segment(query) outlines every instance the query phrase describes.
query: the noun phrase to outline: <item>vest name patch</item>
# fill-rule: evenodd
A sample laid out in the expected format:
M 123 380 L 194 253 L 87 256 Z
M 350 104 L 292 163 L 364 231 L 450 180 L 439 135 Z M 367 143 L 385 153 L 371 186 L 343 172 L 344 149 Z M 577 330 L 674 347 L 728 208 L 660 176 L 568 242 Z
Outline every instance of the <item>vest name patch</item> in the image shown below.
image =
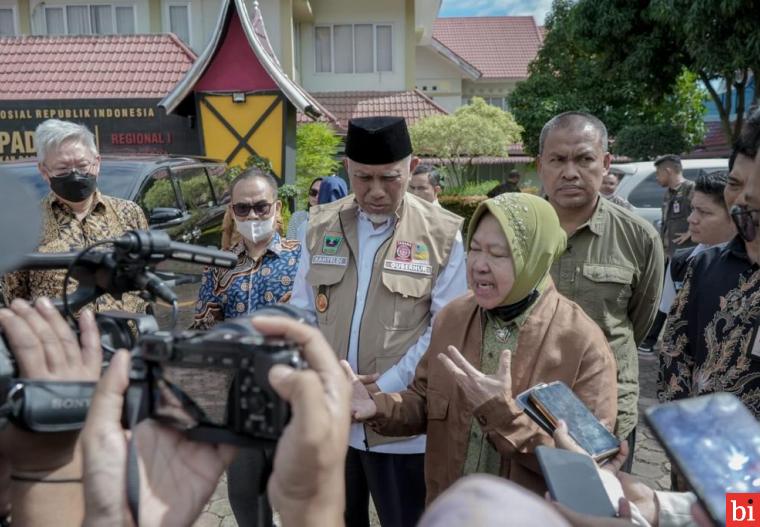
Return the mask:
M 384 268 L 389 270 L 407 272 L 417 274 L 428 275 L 432 275 L 432 266 L 427 264 L 406 262 L 398 262 L 400 261 L 385 259 Z
M 314 255 L 311 260 L 312 264 L 322 265 L 343 266 L 347 266 L 348 262 L 348 257 L 342 256 L 315 255 Z

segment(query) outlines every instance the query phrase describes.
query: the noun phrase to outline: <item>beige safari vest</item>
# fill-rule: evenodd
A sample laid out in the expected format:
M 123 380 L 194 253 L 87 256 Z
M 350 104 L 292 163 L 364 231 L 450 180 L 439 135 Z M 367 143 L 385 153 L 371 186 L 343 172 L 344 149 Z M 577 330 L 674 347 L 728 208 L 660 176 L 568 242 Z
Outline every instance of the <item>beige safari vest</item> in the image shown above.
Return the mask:
M 375 255 L 373 267 L 358 336 L 358 374 L 383 373 L 397 363 L 426 330 L 430 322 L 431 291 L 439 274 L 447 264 L 455 237 L 462 224 L 461 217 L 407 193 L 397 213 L 398 218 L 392 234 L 380 247 Z M 358 205 L 351 195 L 341 200 L 312 209 L 306 241 L 311 260 L 306 279 L 314 291 L 316 313 L 321 331 L 341 359 L 346 359 L 358 284 L 357 265 L 360 241 L 357 235 Z M 379 436 L 366 427 L 368 446 L 400 440 Z

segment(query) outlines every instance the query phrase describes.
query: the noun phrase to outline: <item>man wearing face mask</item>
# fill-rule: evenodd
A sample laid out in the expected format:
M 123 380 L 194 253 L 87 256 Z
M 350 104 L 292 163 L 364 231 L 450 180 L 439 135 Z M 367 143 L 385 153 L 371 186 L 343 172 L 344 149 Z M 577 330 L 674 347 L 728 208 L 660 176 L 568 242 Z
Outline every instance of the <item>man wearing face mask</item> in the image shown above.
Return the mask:
M 50 119 L 41 123 L 34 132 L 39 171 L 52 190 L 41 202 L 43 233 L 38 252 L 66 252 L 84 248 L 102 240 L 120 237 L 125 231 L 148 228 L 147 221 L 140 207 L 133 202 L 102 195 L 97 188 L 100 160 L 94 136 L 85 126 L 70 122 Z M 32 300 L 42 296 L 59 299 L 62 295 L 65 270 L 47 271 L 16 271 L 4 276 L 6 304 L 16 298 Z M 145 312 L 146 303 L 136 295 L 126 294 L 119 300 L 107 295 L 101 297 L 89 307 L 95 311 L 120 310 L 134 312 Z
M 233 269 L 210 267 L 204 272 L 193 324 L 193 329 L 208 329 L 220 321 L 246 315 L 264 306 L 289 301 L 301 249 L 298 241 L 282 239 L 276 231 L 275 219 L 280 211 L 282 202 L 277 199 L 277 183 L 273 176 L 257 168 L 250 168 L 239 175 L 231 182 L 230 189 L 231 201 L 229 206 L 235 223 L 236 230 L 241 236 L 241 240 L 230 249 L 238 258 L 238 265 Z

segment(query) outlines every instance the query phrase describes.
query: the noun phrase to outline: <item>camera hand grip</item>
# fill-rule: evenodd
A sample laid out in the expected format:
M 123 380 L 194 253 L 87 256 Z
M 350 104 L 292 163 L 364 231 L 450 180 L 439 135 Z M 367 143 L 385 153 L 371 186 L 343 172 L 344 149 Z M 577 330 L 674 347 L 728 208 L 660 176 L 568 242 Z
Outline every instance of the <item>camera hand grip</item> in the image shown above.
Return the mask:
M 96 382 L 37 381 L 25 379 L 19 379 L 15 387 L 11 389 L 9 397 L 12 401 L 12 410 L 10 420 L 18 426 L 34 432 L 59 432 L 80 430 L 84 425 L 91 400 L 95 390 Z

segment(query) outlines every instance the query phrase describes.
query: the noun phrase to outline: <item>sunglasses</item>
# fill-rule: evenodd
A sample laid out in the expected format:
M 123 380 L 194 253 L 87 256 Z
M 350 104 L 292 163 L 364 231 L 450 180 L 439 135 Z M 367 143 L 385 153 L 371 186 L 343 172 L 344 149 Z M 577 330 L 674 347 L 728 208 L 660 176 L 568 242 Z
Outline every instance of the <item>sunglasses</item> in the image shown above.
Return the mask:
M 258 202 L 254 204 L 244 203 L 236 203 L 232 205 L 232 209 L 235 215 L 239 217 L 245 217 L 249 216 L 252 210 L 258 217 L 267 216 L 270 212 L 274 203 L 264 202 Z
M 319 193 L 319 190 L 317 189 L 310 189 L 309 192 L 309 197 L 317 197 Z
M 754 241 L 757 236 L 760 223 L 758 220 L 758 214 L 760 214 L 760 209 L 750 209 L 743 206 L 736 205 L 731 209 L 730 213 L 740 235 L 745 241 L 750 242 Z

